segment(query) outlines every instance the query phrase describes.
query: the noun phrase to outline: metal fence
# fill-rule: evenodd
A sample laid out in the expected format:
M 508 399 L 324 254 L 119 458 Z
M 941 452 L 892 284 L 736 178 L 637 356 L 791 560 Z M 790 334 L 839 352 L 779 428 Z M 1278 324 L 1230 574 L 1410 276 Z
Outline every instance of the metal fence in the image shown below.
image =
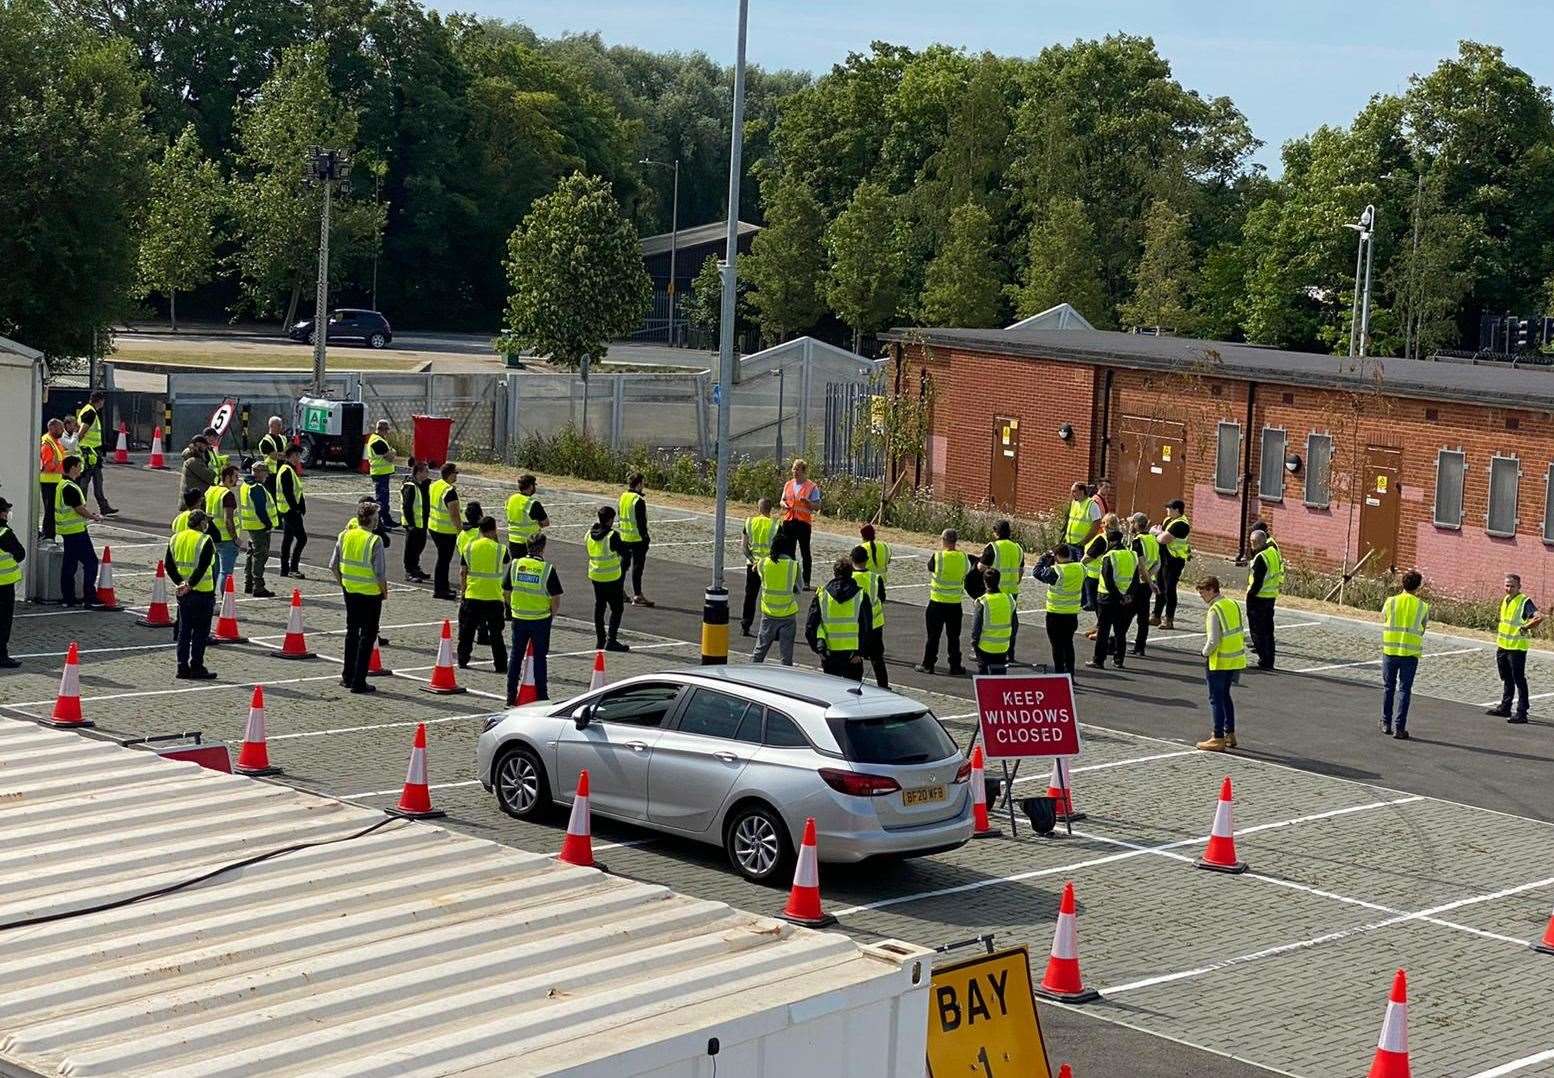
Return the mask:
M 874 409 L 886 401 L 882 387 L 876 380 L 865 383 L 828 383 L 825 394 L 825 423 L 824 466 L 827 474 L 846 474 L 863 478 L 878 479 L 884 476 L 883 448 L 873 432 L 879 428 Z

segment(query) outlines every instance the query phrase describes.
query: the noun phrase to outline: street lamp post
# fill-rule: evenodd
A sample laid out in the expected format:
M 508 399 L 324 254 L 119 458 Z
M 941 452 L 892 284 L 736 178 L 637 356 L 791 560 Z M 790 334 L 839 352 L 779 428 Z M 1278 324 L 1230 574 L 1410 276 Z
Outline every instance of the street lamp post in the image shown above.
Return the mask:
M 1344 226 L 1358 233 L 1357 254 L 1354 291 L 1351 308 L 1351 332 L 1349 352 L 1350 357 L 1364 357 L 1368 351 L 1374 228 L 1376 212 L 1374 205 L 1367 205 L 1358 222 Z
M 349 178 L 351 165 L 348 153 L 343 150 L 328 150 L 314 146 L 310 155 L 306 177 L 308 184 L 322 187 L 322 203 L 313 335 L 314 354 L 313 371 L 313 392 L 315 396 L 323 397 L 326 367 L 329 241 L 332 193 L 335 186 L 344 184 Z
M 640 164 L 673 169 L 672 215 L 670 259 L 668 287 L 668 342 L 671 347 L 675 344 L 675 311 L 677 296 L 676 264 L 677 258 L 678 223 L 680 160 L 677 156 L 672 164 L 645 158 L 640 160 Z

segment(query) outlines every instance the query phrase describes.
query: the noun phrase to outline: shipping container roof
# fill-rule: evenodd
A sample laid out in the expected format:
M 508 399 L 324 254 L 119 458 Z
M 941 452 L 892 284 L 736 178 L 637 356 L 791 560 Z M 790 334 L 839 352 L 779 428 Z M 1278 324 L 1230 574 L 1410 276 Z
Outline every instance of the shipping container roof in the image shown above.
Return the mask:
M 752 1015 L 769 1031 L 804 1023 L 816 997 L 843 992 L 854 1003 L 896 997 L 927 974 L 926 951 L 897 943 L 861 947 L 844 935 L 813 931 L 637 882 L 278 785 L 211 771 L 87 737 L 0 718 L 0 1073 L 11 1075 L 354 1075 L 537 1074 L 602 1060 L 600 1073 L 634 1073 L 619 1060 L 662 1056 L 667 1044 L 723 1032 L 726 1043 Z M 298 848 L 165 894 L 94 913 L 83 911 L 195 880 L 219 868 L 294 844 Z
M 1405 397 L 1541 410 L 1554 409 L 1554 369 L 1542 366 L 1514 367 L 1507 363 L 1372 357 L 1360 360 L 1330 355 L 1287 351 L 1244 344 L 1094 330 L 902 328 L 884 334 L 885 340 L 1035 359 L 1050 359 L 1145 370 L 1182 370 L 1236 380 L 1353 391 L 1380 392 Z

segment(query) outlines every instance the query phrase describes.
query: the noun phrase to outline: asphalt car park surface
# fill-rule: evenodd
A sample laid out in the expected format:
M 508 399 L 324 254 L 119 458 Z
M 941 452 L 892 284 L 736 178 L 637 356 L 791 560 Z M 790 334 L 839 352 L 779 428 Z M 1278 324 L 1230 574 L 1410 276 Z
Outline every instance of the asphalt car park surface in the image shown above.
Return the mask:
M 1314 1075 L 1357 1072 L 1371 1053 L 1392 969 L 1409 969 L 1415 1073 L 1432 1075 L 1553 1074 L 1554 1018 L 1546 996 L 1554 961 L 1523 946 L 1547 921 L 1554 890 L 1554 785 L 1548 782 L 1550 696 L 1535 701 L 1534 723 L 1517 729 L 1478 713 L 1498 691 L 1489 644 L 1429 636 L 1407 744 L 1377 734 L 1377 629 L 1333 616 L 1280 612 L 1280 673 L 1248 675 L 1237 696 L 1241 751 L 1220 757 L 1191 749 L 1207 725 L 1197 650 L 1202 613 L 1191 599 L 1175 633 L 1154 633 L 1149 656 L 1120 672 L 1081 671 L 1079 703 L 1086 741 L 1072 778 L 1082 820 L 1071 837 L 1007 836 L 925 859 L 821 869 L 825 901 L 845 932 L 936 945 L 992 931 L 1001 943 L 1026 943 L 1039 978 L 1063 880 L 1076 882 L 1082 967 L 1104 998 L 1082 1008 L 1042 1007 L 1050 1045 L 1082 1075 Z M 25 668 L 0 676 L 0 712 L 21 720 L 49 713 L 67 644 L 80 642 L 83 707 L 103 732 L 137 735 L 199 729 L 236 747 L 253 684 L 265 684 L 271 755 L 290 784 L 372 806 L 397 799 L 415 723 L 427 722 L 432 795 L 450 827 L 534 851 L 558 850 L 566 818 L 527 824 L 502 815 L 474 772 L 473 742 L 486 715 L 501 707 L 502 681 L 485 663 L 459 674 L 465 695 L 425 693 L 441 624 L 456 608 L 403 581 L 398 540 L 388 553 L 395 586 L 384 612 L 385 663 L 396 671 L 372 698 L 352 696 L 337 684 L 343 603 L 321 565 L 367 480 L 337 472 L 309 477 L 309 541 L 301 590 L 313 661 L 280 659 L 290 587 L 271 600 L 239 599 L 239 626 L 250 642 L 211 650 L 218 683 L 175 683 L 169 634 L 120 615 L 24 607 L 13 644 Z M 623 637 L 635 650 L 608 658 L 611 680 L 695 660 L 712 523 L 699 511 L 655 506 L 646 590 L 660 606 L 627 609 Z M 610 870 L 765 913 L 780 910 L 785 893 L 742 881 L 719 850 L 594 817 L 596 850 Z M 544 489 L 554 560 L 567 591 L 552 645 L 552 699 L 585 689 L 593 660 L 592 608 L 580 539 L 601 497 Z M 912 672 L 922 647 L 923 551 L 897 548 L 887 626 L 894 687 L 932 707 L 962 746 L 975 728 L 970 681 Z M 122 516 L 93 529 L 99 546 L 112 544 L 121 603 L 144 604 L 176 496 L 176 476 L 123 467 L 107 477 Z M 1236 878 L 1194 871 L 1223 775 L 1235 782 L 1238 850 L 1253 871 Z M 1026 587 L 1020 658 L 1044 661 L 1040 586 Z M 460 488 L 497 510 L 508 489 L 468 476 Z M 1537 653 L 1530 665 L 1534 693 L 1554 691 L 1554 663 Z M 817 534 L 815 576 L 850 540 Z M 1016 790 L 1042 791 L 1048 772 L 1023 770 Z M 744 575 L 729 577 L 736 605 Z

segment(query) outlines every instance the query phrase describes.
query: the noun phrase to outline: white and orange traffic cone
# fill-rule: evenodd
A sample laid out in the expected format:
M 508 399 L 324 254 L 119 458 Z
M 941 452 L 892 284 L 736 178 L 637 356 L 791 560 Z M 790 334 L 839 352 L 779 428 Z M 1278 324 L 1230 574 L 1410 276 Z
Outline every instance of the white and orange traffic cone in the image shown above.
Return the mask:
M 1041 984 L 1034 989 L 1035 994 L 1044 998 L 1063 1003 L 1084 1003 L 1100 998 L 1099 993 L 1083 983 L 1077 949 L 1077 919 L 1075 895 L 1072 882 L 1066 882 L 1060 903 L 1057 924 L 1048 964 Z
M 1411 1078 L 1407 1039 L 1406 973 L 1400 968 L 1395 975 L 1377 1048 L 1368 1078 Z
M 1530 947 L 1536 951 L 1546 954 L 1554 955 L 1554 914 L 1552 914 L 1541 940 L 1529 943 Z
M 158 426 L 154 428 L 149 458 L 145 468 L 151 470 L 168 470 L 163 451 L 162 428 Z
M 596 651 L 589 687 L 589 691 L 594 691 L 602 688 L 606 685 L 605 652 L 601 649 Z
M 426 725 L 419 722 L 415 731 L 407 775 L 398 804 L 385 810 L 389 815 L 414 819 L 427 819 L 444 817 L 445 813 L 432 807 L 427 775 Z
M 439 643 L 436 663 L 429 682 L 422 687 L 423 691 L 444 695 L 463 693 L 467 690 L 457 683 L 454 666 L 451 627 L 450 621 L 446 618 L 443 623 Z
M 818 851 L 815 819 L 810 817 L 806 819 L 803 837 L 796 862 L 794 879 L 787 904 L 781 915 L 782 919 L 805 927 L 820 928 L 836 923 L 836 918 L 823 911 L 820 892 L 818 869 Z
M 1078 822 L 1086 818 L 1086 813 L 1075 811 L 1070 776 L 1071 762 L 1061 757 L 1055 757 L 1046 797 L 1053 800 L 1057 821 L 1067 823 Z
M 102 610 L 111 612 L 123 609 L 118 602 L 115 587 L 111 546 L 105 546 L 97 575 L 95 601 Z
M 234 770 L 239 773 L 255 777 L 282 773 L 282 769 L 271 765 L 267 748 L 267 731 L 263 687 L 255 685 L 252 695 L 250 709 L 238 758 Z
M 974 824 L 972 838 L 977 839 L 999 837 L 1002 831 L 991 826 L 989 819 L 983 753 L 980 745 L 974 747 L 972 752 L 970 781 Z
M 93 726 L 93 723 L 84 719 L 80 699 L 79 672 L 79 655 L 77 642 L 72 641 L 69 646 L 63 669 L 58 693 L 51 718 L 46 721 L 48 725 L 58 727 L 81 728 Z
M 373 647 L 366 676 L 371 677 L 386 677 L 392 674 L 391 670 L 384 667 L 379 646 L 375 641 Z
M 557 856 L 559 861 L 581 867 L 604 868 L 593 859 L 591 840 L 591 817 L 588 770 L 584 769 L 580 772 L 572 805 L 565 838 L 560 852 Z
M 127 423 L 121 419 L 118 426 L 118 435 L 116 447 L 110 461 L 117 465 L 126 465 L 130 464 L 128 449 L 127 436 L 128 432 Z
M 247 640 L 240 633 L 236 615 L 235 596 L 235 574 L 228 574 L 225 579 L 221 609 L 211 641 L 215 643 L 238 643 Z
M 308 648 L 304 633 L 300 591 L 294 588 L 290 603 L 287 630 L 281 650 L 277 653 L 280 657 L 290 659 L 310 659 L 316 656 Z
M 1245 873 L 1249 866 L 1237 858 L 1232 821 L 1232 784 L 1230 776 L 1226 776 L 1223 781 L 1217 804 L 1211 835 L 1203 855 L 1194 862 L 1197 868 L 1231 874 Z
M 165 567 L 164 562 L 158 559 L 151 591 L 151 599 L 145 615 L 137 619 L 139 625 L 153 627 L 171 627 L 174 623 L 169 608 Z
M 522 706 L 534 702 L 539 699 L 533 673 L 533 645 L 531 641 L 526 648 L 520 672 L 520 678 L 516 693 L 515 698 L 509 702 L 509 706 Z

